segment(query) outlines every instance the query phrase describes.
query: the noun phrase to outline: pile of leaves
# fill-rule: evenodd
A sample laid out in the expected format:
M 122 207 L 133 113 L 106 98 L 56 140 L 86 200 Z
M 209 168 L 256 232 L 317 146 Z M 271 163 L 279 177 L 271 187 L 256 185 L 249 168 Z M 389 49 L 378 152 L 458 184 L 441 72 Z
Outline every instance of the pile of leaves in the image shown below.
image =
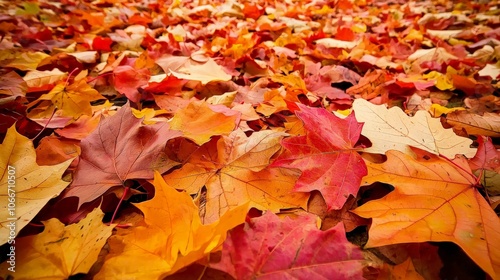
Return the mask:
M 193 1 L 41 0 L 0 2 L 0 174 L 0 239 L 2 246 L 0 277 L 19 279 L 259 279 L 439 279 L 500 279 L 500 221 L 496 211 L 500 203 L 500 124 L 499 109 L 500 7 L 498 1 L 392 1 L 358 0 L 266 1 L 201 0 Z M 7 260 L 9 231 L 8 178 L 10 168 L 15 170 L 16 261 L 13 273 Z

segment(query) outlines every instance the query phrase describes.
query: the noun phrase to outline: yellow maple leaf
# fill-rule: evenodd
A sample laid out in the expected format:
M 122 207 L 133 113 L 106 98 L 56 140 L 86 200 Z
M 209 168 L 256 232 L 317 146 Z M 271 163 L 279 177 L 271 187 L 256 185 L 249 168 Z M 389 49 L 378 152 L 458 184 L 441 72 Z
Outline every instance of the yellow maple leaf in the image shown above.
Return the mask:
M 453 82 L 445 75 L 436 71 L 431 71 L 430 73 L 426 74 L 423 75 L 423 78 L 429 81 L 434 81 L 435 83 L 436 88 L 440 89 L 441 90 L 452 90 L 454 89 Z
M 88 273 L 93 264 L 95 263 L 102 248 L 111 234 L 114 226 L 108 226 L 102 223 L 102 219 L 104 215 L 100 208 L 96 208 L 78 223 L 66 226 L 58 220 L 54 218 L 44 222 L 45 228 L 43 232 L 39 234 L 16 239 L 15 245 L 16 251 L 16 261 L 15 272 L 10 273 L 16 279 L 68 279 L 70 276 L 81 273 Z M 5 276 L 9 274 L 9 262 L 5 262 L 0 267 L 0 275 Z
M 448 108 L 443 106 L 439 104 L 432 104 L 428 111 L 434 118 L 439 117 L 445 114 L 451 113 L 452 112 L 461 110 L 465 110 L 466 109 L 462 107 Z
M 42 52 L 26 52 L 7 50 L 2 50 L 0 53 L 0 61 L 7 63 L 1 66 L 15 68 L 24 71 L 31 70 L 35 70 L 40 62 L 50 56 Z
M 249 207 L 247 203 L 230 210 L 218 221 L 208 225 L 202 225 L 197 208 L 189 195 L 183 192 L 179 192 L 165 182 L 159 173 L 155 172 L 154 180 L 155 192 L 154 198 L 136 205 L 144 214 L 144 225 L 125 231 L 119 231 L 118 235 L 110 238 L 110 252 L 107 256 L 102 268 L 94 279 L 122 279 L 126 278 L 143 279 L 161 279 L 202 258 L 220 246 L 225 240 L 227 231 L 244 222 Z
M 50 116 L 55 108 L 60 112 L 60 116 L 72 117 L 75 119 L 82 115 L 92 115 L 92 108 L 89 102 L 97 100 L 105 99 L 99 92 L 88 85 L 84 78 L 69 85 L 63 82 L 61 82 L 54 87 L 49 93 L 43 95 L 36 101 L 30 104 L 29 107 L 36 107 L 40 101 L 47 100 L 53 103 L 45 109 L 43 115 Z
M 1 201 L 0 212 L 0 244 L 6 243 L 11 235 L 9 226 L 13 218 L 16 224 L 15 229 L 16 236 L 22 228 L 27 225 L 50 199 L 57 196 L 69 183 L 61 180 L 61 176 L 71 163 L 72 159 L 56 165 L 50 166 L 39 166 L 36 162 L 36 153 L 30 140 L 17 132 L 14 125 L 8 131 L 3 143 L 0 146 L 0 174 L 2 174 L 0 181 L 0 197 Z

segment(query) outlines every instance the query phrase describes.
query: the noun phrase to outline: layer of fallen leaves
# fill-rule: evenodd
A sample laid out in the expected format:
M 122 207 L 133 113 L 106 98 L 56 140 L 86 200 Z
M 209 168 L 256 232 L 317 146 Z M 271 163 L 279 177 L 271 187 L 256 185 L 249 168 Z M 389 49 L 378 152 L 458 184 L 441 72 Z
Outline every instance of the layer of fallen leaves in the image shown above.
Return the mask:
M 500 150 L 500 90 L 500 4 L 496 1 L 377 1 L 373 0 L 299 1 L 114 1 L 38 1 L 0 1 L 0 238 L 2 249 L 0 277 L 18 279 L 66 279 L 76 274 L 86 279 L 358 279 L 500 279 Z M 6 254 L 15 249 L 15 273 Z

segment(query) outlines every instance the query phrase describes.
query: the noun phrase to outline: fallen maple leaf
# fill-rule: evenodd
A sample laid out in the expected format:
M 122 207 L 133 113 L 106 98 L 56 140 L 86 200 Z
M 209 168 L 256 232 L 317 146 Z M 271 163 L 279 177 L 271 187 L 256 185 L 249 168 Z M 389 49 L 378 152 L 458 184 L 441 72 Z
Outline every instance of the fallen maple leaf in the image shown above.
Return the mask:
M 484 163 L 479 156 L 468 163 L 482 165 L 475 172 L 474 185 L 493 207 L 499 208 L 500 174 L 496 172 L 497 147 L 488 147 L 478 139 L 483 135 L 500 136 L 496 115 L 500 112 L 499 81 L 500 34 L 497 1 L 461 1 L 427 0 L 420 1 L 366 0 L 245 1 L 231 0 L 120 1 L 114 0 L 80 1 L 1 1 L 0 35 L 0 141 L 15 122 L 17 132 L 32 139 L 37 151 L 36 164 L 60 163 L 77 155 L 82 139 L 85 162 L 78 167 L 78 158 L 66 169 L 64 177 L 76 179 L 75 183 L 87 182 L 77 189 L 88 201 L 96 190 L 99 197 L 89 202 L 76 196 L 49 201 L 20 235 L 36 231 L 35 223 L 55 216 L 66 222 L 78 220 L 100 204 L 100 208 L 121 225 L 115 233 L 121 237 L 136 234 L 125 239 L 114 238 L 101 252 L 100 259 L 86 275 L 74 275 L 69 278 L 93 279 L 111 248 L 117 257 L 130 239 L 137 246 L 159 245 L 159 259 L 165 260 L 173 243 L 167 238 L 160 240 L 134 229 L 144 216 L 130 203 L 151 199 L 157 187 L 150 181 L 156 168 L 173 188 L 186 190 L 194 204 L 193 215 L 199 215 L 202 223 L 218 221 L 222 215 L 245 203 L 257 209 L 292 216 L 304 209 L 319 214 L 323 231 L 342 221 L 350 239 L 363 245 L 370 221 L 351 212 L 354 208 L 390 193 L 391 185 L 376 183 L 358 191 L 362 178 L 361 169 L 336 158 L 359 159 L 358 153 L 379 163 L 386 161 L 385 151 L 395 148 L 410 153 L 412 146 L 426 147 L 445 161 L 456 154 L 472 156 L 471 141 L 454 135 L 466 135 L 487 150 Z M 484 273 L 455 243 L 426 241 L 422 243 L 402 243 L 363 251 L 372 266 L 364 269 L 366 279 L 375 279 L 378 265 L 399 265 L 410 257 L 416 271 L 426 279 L 483 278 Z M 360 97 L 388 107 L 399 106 L 406 114 L 388 114 L 385 120 L 369 114 L 362 129 L 361 111 L 342 122 L 333 122 L 319 114 L 311 127 L 301 121 L 299 103 L 348 116 L 354 99 Z M 170 279 L 223 279 L 231 277 L 228 273 L 204 266 L 208 261 L 204 258 L 166 277 Z M 331 140 L 328 136 L 311 139 L 311 131 L 327 133 L 330 126 L 357 139 Z M 137 107 L 134 116 L 111 118 L 125 98 Z M 126 261 L 127 254 L 116 270 L 128 269 L 134 265 L 156 265 L 149 257 L 131 257 L 132 263 Z M 296 157 L 285 164 L 306 163 L 301 167 L 269 167 L 280 156 Z M 384 126 L 399 122 L 400 115 L 415 141 L 406 142 L 409 134 Z M 315 170 L 318 181 L 308 183 L 309 171 L 304 171 L 298 183 L 312 190 L 293 190 L 303 169 Z M 104 277 L 150 279 L 148 276 L 109 272 Z M 374 135 L 358 136 L 377 119 L 383 122 L 373 125 Z M 146 218 L 162 213 L 164 205 L 155 204 Z M 473 221 L 478 212 L 462 210 L 461 216 Z M 418 115 L 418 110 L 434 112 L 433 120 Z M 85 81 L 87 85 L 66 93 L 75 82 Z M 369 149 L 381 149 L 380 154 L 365 152 L 370 140 L 375 144 Z M 104 99 L 80 101 L 98 92 Z M 289 137 L 293 149 L 286 149 L 280 141 Z M 323 196 L 331 196 L 337 207 L 328 206 Z M 459 106 L 476 115 L 452 112 Z M 203 240 L 212 239 L 214 247 L 220 243 L 218 234 Z M 290 260 L 298 250 L 289 250 L 283 259 Z M 193 240 L 188 227 L 178 231 Z M 175 124 L 178 138 L 167 133 Z M 208 106 L 203 108 L 189 104 L 203 102 Z M 452 119 L 454 113 L 461 117 L 455 125 Z M 400 214 L 404 217 L 414 215 L 414 210 Z M 398 277 L 398 271 L 380 277 Z M 318 149 L 322 147 L 341 146 L 325 151 Z M 269 231 L 268 236 L 279 235 L 279 231 Z M 330 160 L 315 161 L 320 156 Z M 67 88 L 60 89 L 67 79 Z
M 196 63 L 191 63 L 186 66 L 176 71 L 169 68 L 169 73 L 179 79 L 183 79 L 196 81 L 200 81 L 204 85 L 210 82 L 215 81 L 227 81 L 231 80 L 232 76 L 226 73 L 221 66 L 218 65 L 212 58 L 208 58 L 206 62 L 202 64 Z
M 136 69 L 130 66 L 126 65 L 122 65 L 113 69 L 113 73 L 114 85 L 117 91 L 126 96 L 131 101 L 136 103 L 140 101 L 141 95 L 138 90 L 142 86 L 147 85 L 150 77 L 150 71 L 147 69 Z
M 451 60 L 458 59 L 455 55 L 449 53 L 446 49 L 439 47 L 435 48 L 427 49 L 420 49 L 416 51 L 408 57 L 407 66 L 408 69 L 407 74 L 412 72 L 415 73 L 420 73 L 426 70 L 422 65 L 426 63 L 432 63 L 440 65 L 443 63 L 447 63 Z
M 184 136 L 194 141 L 196 144 L 201 145 L 209 141 L 211 136 L 218 135 L 226 135 L 233 131 L 236 126 L 239 122 L 241 113 L 237 111 L 232 111 L 231 114 L 214 111 L 214 107 L 203 101 L 193 101 L 184 108 L 177 111 L 170 123 L 171 129 L 182 131 Z
M 500 182 L 499 184 L 500 176 L 500 153 L 493 144 L 491 138 L 482 136 L 478 137 L 477 141 L 479 145 L 478 147 L 477 154 L 468 162 L 472 170 L 481 175 L 481 181 L 483 185 L 486 189 L 489 195 L 500 195 Z
M 369 233 L 368 248 L 392 244 L 431 241 L 438 242 L 448 241 L 456 243 L 485 271 L 494 278 L 500 277 L 500 248 L 496 245 L 500 243 L 500 220 L 479 192 L 475 186 L 475 180 L 464 158 L 458 158 L 452 162 L 441 158 L 435 155 L 421 151 L 422 155 L 417 159 L 397 151 L 387 151 L 387 162 L 379 164 L 367 162 L 368 174 L 363 180 L 363 185 L 369 185 L 375 182 L 380 182 L 393 185 L 395 189 L 390 193 L 381 199 L 370 201 L 352 211 L 364 218 L 373 218 Z
M 359 138 L 363 124 L 357 122 L 353 113 L 343 120 L 324 109 L 312 108 L 299 104 L 300 111 L 295 114 L 302 120 L 307 135 L 291 137 L 283 140 L 282 144 L 287 150 L 273 162 L 272 167 L 282 167 L 300 169 L 302 173 L 294 188 L 295 191 L 308 192 L 315 190 L 319 190 L 325 199 L 328 209 L 341 209 L 350 194 L 356 196 L 362 178 L 366 173 L 366 167 L 361 157 L 356 151 L 355 145 Z
M 291 192 L 296 180 L 296 173 L 280 168 L 268 168 L 270 159 L 280 148 L 279 142 L 285 134 L 267 130 L 254 133 L 248 138 L 243 131 L 238 129 L 234 131 L 228 136 L 224 136 L 216 142 L 212 141 L 199 148 L 196 152 L 190 155 L 189 161 L 180 168 L 164 176 L 165 180 L 175 188 L 185 190 L 192 194 L 198 194 L 203 186 L 207 187 L 205 207 L 201 214 L 204 223 L 216 221 L 224 213 L 243 203 L 250 202 L 250 206 L 264 210 L 268 209 L 275 212 L 283 208 L 306 207 L 308 194 Z
M 0 197 L 3 201 L 0 208 L 0 244 L 4 244 L 12 234 L 9 234 L 10 230 L 9 226 L 13 221 L 15 224 L 15 236 L 19 233 L 21 229 L 27 225 L 49 200 L 57 196 L 69 183 L 62 180 L 61 177 L 70 164 L 72 159 L 53 166 L 39 166 L 36 162 L 36 153 L 30 140 L 17 132 L 14 126 L 8 129 L 7 134 L 3 142 L 0 146 L 0 174 L 2 174 L 0 181 Z
M 81 145 L 82 152 L 78 166 L 75 172 L 74 180 L 63 197 L 75 196 L 79 197 L 78 209 L 84 203 L 95 199 L 112 187 L 122 185 L 127 179 L 152 179 L 155 170 L 165 172 L 177 164 L 166 157 L 163 152 L 166 142 L 170 139 L 180 136 L 179 132 L 170 130 L 167 123 L 159 123 L 152 125 L 141 125 L 142 120 L 135 117 L 132 113 L 128 102 L 113 116 L 103 119 L 95 130 L 89 136 L 82 140 Z
M 323 38 L 315 41 L 316 44 L 324 46 L 328 48 L 333 48 L 350 49 L 356 47 L 359 43 L 360 42 L 349 41 L 339 40 L 331 38 Z
M 438 119 L 432 118 L 426 111 L 417 111 L 414 117 L 407 116 L 399 107 L 393 107 L 388 109 L 383 105 L 375 105 L 363 99 L 356 99 L 353 104 L 353 109 L 359 122 L 364 122 L 362 133 L 365 136 L 372 142 L 372 146 L 363 150 L 367 152 L 383 154 L 390 150 L 397 150 L 406 153 L 412 153 L 410 146 L 424 150 L 437 155 L 442 155 L 451 158 L 458 154 L 462 154 L 470 158 L 476 153 L 476 149 L 470 147 L 473 141 L 467 138 L 458 136 L 454 133 L 452 129 L 444 129 Z
M 362 279 L 363 257 L 359 248 L 346 240 L 343 223 L 324 231 L 318 230 L 317 216 L 309 214 L 300 215 L 294 219 L 287 217 L 281 219 L 270 211 L 262 216 L 251 219 L 247 224 L 239 226 L 231 231 L 223 245 L 222 255 L 219 263 L 212 262 L 209 266 L 228 273 L 236 279 L 336 279 Z
M 3 67 L 10 67 L 18 69 L 24 71 L 31 70 L 35 70 L 41 61 L 42 61 L 50 56 L 43 52 L 22 51 L 2 50 L 2 52 L 7 52 L 12 55 L 11 59 L 0 61 L 0 65 Z M 0 58 L 2 55 L 0 51 Z M 5 65 L 4 62 L 8 62 Z
M 47 85 L 51 85 L 56 83 L 63 79 L 67 77 L 67 73 L 63 72 L 56 68 L 55 68 L 50 71 L 44 71 L 34 70 L 27 72 L 23 78 L 28 86 L 28 87 L 33 88 L 40 88 Z
M 90 102 L 102 99 L 104 98 L 99 92 L 88 85 L 84 78 L 69 85 L 65 82 L 61 82 L 54 87 L 49 93 L 43 95 L 38 99 L 28 105 L 29 107 L 36 108 L 38 103 L 45 100 L 50 101 L 51 105 L 44 109 L 44 115 L 50 116 L 56 110 L 60 111 L 60 116 L 69 117 L 76 119 L 82 115 L 92 115 L 92 109 Z
M 13 273 L 8 270 L 10 264 L 6 262 L 0 266 L 0 274 L 7 279 L 11 277 L 18 279 L 67 279 L 71 276 L 81 273 L 88 273 L 90 269 L 97 259 L 102 247 L 106 244 L 107 239 L 111 235 L 114 225 L 108 226 L 101 222 L 104 215 L 100 208 L 96 208 L 77 224 L 73 224 L 66 226 L 58 220 L 54 218 L 44 222 L 45 230 L 39 234 L 16 239 L 15 245 L 16 247 L 16 259 L 15 272 Z
M 500 171 L 500 151 L 497 150 L 492 142 L 491 138 L 482 136 L 477 138 L 478 144 L 478 149 L 476 155 L 468 162 L 472 170 L 485 169 L 496 171 Z
M 188 194 L 179 192 L 165 182 L 159 173 L 155 172 L 154 180 L 155 192 L 154 198 L 149 201 L 143 202 L 136 205 L 144 214 L 144 225 L 138 226 L 110 238 L 110 252 L 107 256 L 102 268 L 94 279 L 127 278 L 134 277 L 138 279 L 161 279 L 202 258 L 218 248 L 225 240 L 227 231 L 244 222 L 248 209 L 248 204 L 243 204 L 234 208 L 223 215 L 220 220 L 209 225 L 202 225 L 197 208 Z

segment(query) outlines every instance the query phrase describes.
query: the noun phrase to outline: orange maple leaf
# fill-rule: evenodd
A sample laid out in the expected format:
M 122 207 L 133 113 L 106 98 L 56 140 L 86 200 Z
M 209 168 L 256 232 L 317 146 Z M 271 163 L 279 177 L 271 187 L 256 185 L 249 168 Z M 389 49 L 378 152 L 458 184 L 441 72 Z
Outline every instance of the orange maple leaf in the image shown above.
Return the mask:
M 298 174 L 289 170 L 278 168 L 268 168 L 269 160 L 280 148 L 279 142 L 284 134 L 267 130 L 259 132 L 255 132 L 248 138 L 242 130 L 236 130 L 228 136 L 224 136 L 217 141 L 212 141 L 202 146 L 191 155 L 188 162 L 181 168 L 169 174 L 164 177 L 171 185 L 178 189 L 183 189 L 193 194 L 199 193 L 203 186 L 207 187 L 205 209 L 201 212 L 204 223 L 215 221 L 227 211 L 243 203 L 250 202 L 250 206 L 262 209 L 269 209 L 276 212 L 283 208 L 305 207 L 307 202 L 308 194 L 291 192 Z
M 111 251 L 107 256 L 101 271 L 93 279 L 111 279 L 135 277 L 137 279 L 161 279 L 202 258 L 218 248 L 225 240 L 227 231 L 244 222 L 248 209 L 248 204 L 242 204 L 223 215 L 220 220 L 209 225 L 202 225 L 197 208 L 188 194 L 179 192 L 165 182 L 159 173 L 155 172 L 154 178 L 155 194 L 154 198 L 136 205 L 144 214 L 144 224 L 129 230 L 122 231 L 110 238 Z
M 387 162 L 379 164 L 367 162 L 368 174 L 363 180 L 363 185 L 367 185 L 377 182 L 389 183 L 396 188 L 383 198 L 366 203 L 353 211 L 360 216 L 373 219 L 369 232 L 367 247 L 374 247 L 392 244 L 430 241 L 441 242 L 447 241 L 456 243 L 486 272 L 494 278 L 500 277 L 500 220 L 479 192 L 475 186 L 475 180 L 465 159 L 458 158 L 451 162 L 426 152 L 418 151 L 421 155 L 417 159 L 397 151 L 387 151 Z
M 226 108 L 225 113 L 224 111 L 220 112 L 215 111 L 216 107 L 205 102 L 197 102 L 193 101 L 184 108 L 177 111 L 170 124 L 172 129 L 182 131 L 185 137 L 189 138 L 199 145 L 201 145 L 209 141 L 211 136 L 218 135 L 227 135 L 234 129 L 239 121 L 241 113 L 237 111 L 233 111 Z

